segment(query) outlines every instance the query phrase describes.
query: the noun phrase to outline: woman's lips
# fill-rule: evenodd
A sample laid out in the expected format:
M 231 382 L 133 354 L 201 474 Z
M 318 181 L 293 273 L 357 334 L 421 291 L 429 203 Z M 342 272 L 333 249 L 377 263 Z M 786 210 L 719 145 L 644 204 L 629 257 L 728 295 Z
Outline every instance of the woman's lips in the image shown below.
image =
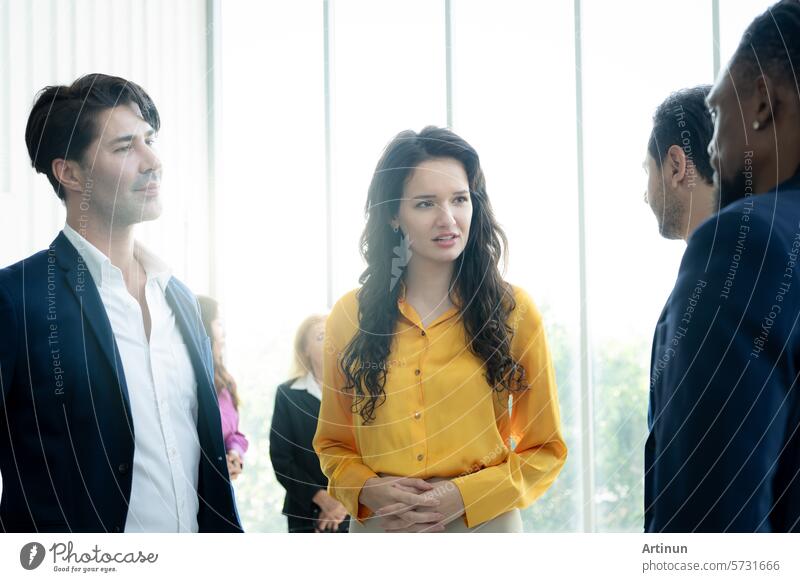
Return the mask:
M 455 245 L 457 240 L 460 236 L 456 234 L 452 234 L 448 235 L 444 235 L 441 237 L 436 237 L 433 241 L 436 245 L 445 248 L 449 248 Z

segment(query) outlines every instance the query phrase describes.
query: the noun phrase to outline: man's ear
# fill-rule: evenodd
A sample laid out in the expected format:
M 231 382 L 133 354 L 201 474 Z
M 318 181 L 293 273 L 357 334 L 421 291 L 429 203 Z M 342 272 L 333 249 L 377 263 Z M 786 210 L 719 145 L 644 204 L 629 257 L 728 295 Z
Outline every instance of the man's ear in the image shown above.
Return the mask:
M 65 191 L 71 191 L 82 192 L 84 182 L 81 169 L 78 163 L 74 161 L 57 158 L 52 161 L 51 168 L 53 175 Z
M 780 107 L 780 100 L 778 97 L 775 85 L 770 78 L 765 75 L 761 75 L 756 79 L 756 83 L 754 99 L 755 108 L 752 125 L 750 129 L 757 131 L 765 128 L 770 123 Z
M 685 179 L 687 168 L 687 159 L 684 151 L 679 145 L 673 145 L 668 149 L 665 161 L 665 179 L 668 180 L 672 190 L 677 189 L 678 185 Z

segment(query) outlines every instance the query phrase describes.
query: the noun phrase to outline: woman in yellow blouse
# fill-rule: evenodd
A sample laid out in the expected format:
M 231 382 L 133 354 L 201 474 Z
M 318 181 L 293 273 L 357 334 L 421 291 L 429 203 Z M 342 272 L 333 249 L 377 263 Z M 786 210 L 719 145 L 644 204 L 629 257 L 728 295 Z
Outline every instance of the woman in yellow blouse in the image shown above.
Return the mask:
M 328 318 L 323 371 L 323 397 L 314 444 L 332 496 L 341 501 L 352 517 L 350 531 L 522 531 L 519 509 L 529 505 L 552 485 L 568 455 L 561 432 L 556 383 L 540 314 L 526 292 L 503 281 L 498 265 L 507 248 L 506 237 L 493 216 L 478 155 L 466 141 L 447 129 L 428 127 L 419 132 L 403 131 L 387 146 L 377 166 L 368 193 L 366 226 L 360 241 L 367 267 L 359 280 L 362 286 L 339 299 Z

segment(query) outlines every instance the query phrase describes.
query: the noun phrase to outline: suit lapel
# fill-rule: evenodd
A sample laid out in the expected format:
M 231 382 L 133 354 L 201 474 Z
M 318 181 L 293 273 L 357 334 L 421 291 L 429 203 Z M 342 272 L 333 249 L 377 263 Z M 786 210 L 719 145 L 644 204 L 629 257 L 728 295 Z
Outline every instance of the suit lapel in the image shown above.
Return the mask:
M 306 390 L 297 390 L 301 393 L 300 396 L 301 403 L 306 412 L 315 417 L 319 414 L 319 400 L 314 396 Z
M 659 359 L 664 353 L 668 339 L 667 334 L 667 319 L 671 303 L 672 292 L 664 305 L 654 332 L 651 350 L 651 358 L 649 384 L 650 383 L 647 419 L 649 429 L 652 429 L 655 418 L 657 394 L 655 388 L 658 383 L 657 379 L 659 374 L 657 367 Z
M 63 270 L 70 290 L 76 298 L 80 307 L 82 327 L 81 336 L 83 340 L 87 328 L 93 332 L 96 338 L 102 354 L 114 371 L 125 403 L 126 412 L 130 418 L 130 403 L 127 385 L 122 364 L 110 322 L 95 283 L 82 258 L 63 233 L 59 233 L 58 237 L 52 243 L 58 263 Z
M 201 339 L 196 331 L 197 327 L 191 323 L 196 320 L 195 306 L 189 304 L 178 292 L 171 278 L 165 292 L 166 300 L 173 312 L 180 331 L 188 350 L 197 381 L 198 415 L 198 433 L 202 426 L 211 427 L 220 426 L 219 408 L 211 369 L 206 360 L 205 351 L 200 343 Z M 202 435 L 198 435 L 201 439 L 202 445 Z

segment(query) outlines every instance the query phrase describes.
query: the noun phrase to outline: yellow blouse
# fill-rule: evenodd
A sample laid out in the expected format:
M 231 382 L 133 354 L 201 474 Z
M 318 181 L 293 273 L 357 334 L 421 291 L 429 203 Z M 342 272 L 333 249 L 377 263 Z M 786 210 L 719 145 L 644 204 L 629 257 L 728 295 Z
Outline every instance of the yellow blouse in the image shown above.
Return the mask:
M 375 408 L 375 419 L 365 426 L 360 415 L 351 411 L 352 395 L 341 390 L 346 385 L 338 364 L 338 357 L 356 332 L 358 324 L 357 289 L 348 293 L 335 304 L 326 324 L 323 395 L 314 445 L 323 471 L 329 480 L 328 492 L 360 521 L 371 515 L 371 510 L 357 501 L 364 482 L 378 473 L 427 479 L 434 477 L 449 478 L 458 488 L 464 501 L 466 526 L 473 527 L 514 508 L 525 508 L 549 488 L 565 463 L 567 450 L 561 431 L 556 382 L 540 313 L 527 293 L 514 286 L 516 307 L 508 319 L 514 334 L 511 347 L 512 357 L 525 368 L 529 388 L 510 397 L 508 391 L 496 394 L 485 381 L 483 362 L 468 350 L 464 327 L 457 307 L 445 312 L 425 329 L 413 307 L 400 297 L 396 332 L 387 365 L 386 400 Z M 511 451 L 509 437 L 517 446 Z

